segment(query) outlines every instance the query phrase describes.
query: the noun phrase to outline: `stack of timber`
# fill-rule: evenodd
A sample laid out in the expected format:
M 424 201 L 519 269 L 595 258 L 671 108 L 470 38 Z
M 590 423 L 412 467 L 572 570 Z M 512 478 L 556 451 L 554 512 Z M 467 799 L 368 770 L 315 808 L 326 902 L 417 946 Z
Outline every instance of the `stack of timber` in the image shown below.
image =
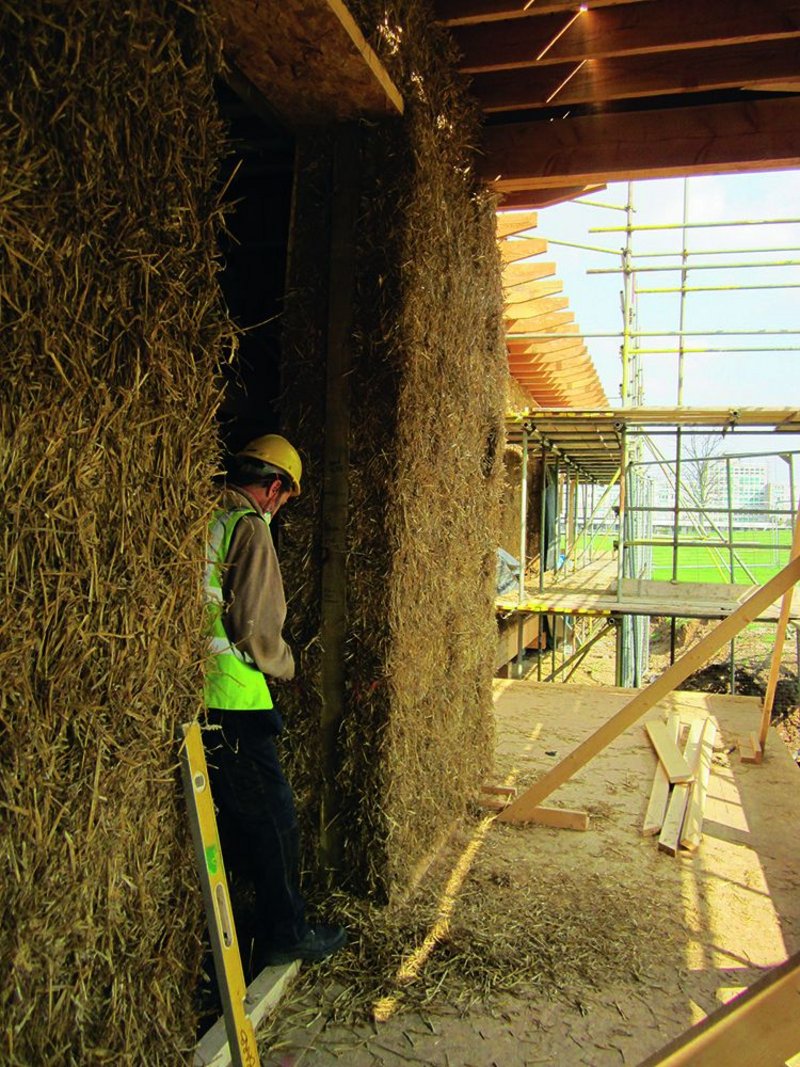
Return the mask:
M 681 850 L 696 851 L 702 836 L 702 823 L 717 731 L 716 723 L 708 717 L 693 717 L 689 723 L 682 723 L 678 712 L 671 712 L 666 719 L 654 719 L 645 723 L 645 730 L 656 753 L 658 760 L 642 831 L 645 836 L 658 834 L 658 848 L 672 855 L 678 855 Z

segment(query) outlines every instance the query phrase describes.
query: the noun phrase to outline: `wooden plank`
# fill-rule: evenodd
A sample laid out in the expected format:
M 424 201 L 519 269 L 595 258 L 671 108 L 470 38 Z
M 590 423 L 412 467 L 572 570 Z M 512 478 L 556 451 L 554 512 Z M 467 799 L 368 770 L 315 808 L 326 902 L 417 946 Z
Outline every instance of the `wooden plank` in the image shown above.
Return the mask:
M 701 748 L 695 781 L 691 787 L 686 816 L 680 839 L 681 846 L 693 851 L 699 846 L 702 836 L 702 825 L 713 760 L 714 744 L 717 731 L 716 724 L 710 719 L 705 722 L 701 743 Z
M 653 55 L 683 50 L 760 42 L 771 42 L 800 37 L 800 4 L 795 0 L 762 0 L 756 5 L 750 0 L 704 0 L 700 5 L 694 0 L 651 0 L 646 6 L 631 10 L 628 5 L 583 13 L 570 30 L 553 39 L 565 26 L 565 18 L 555 15 L 534 15 L 521 22 L 516 19 L 454 29 L 453 34 L 462 56 L 458 69 L 471 73 L 483 71 L 580 62 L 618 56 Z
M 563 284 L 538 283 L 536 287 L 528 287 L 531 294 L 530 299 L 517 301 L 505 307 L 506 322 L 513 324 L 513 329 L 517 332 L 527 332 L 525 328 L 529 318 L 538 316 L 539 306 L 538 302 L 542 294 L 561 291 Z M 566 333 L 567 331 L 558 330 L 559 333 Z
M 403 114 L 402 97 L 375 53 L 364 37 L 342 0 L 290 0 L 253 4 L 251 0 L 212 0 L 219 16 L 226 58 L 249 80 L 287 124 L 293 126 L 355 119 L 368 115 L 378 117 Z
M 539 806 L 533 810 L 525 820 L 526 823 L 531 823 L 557 829 L 568 829 L 578 831 L 585 831 L 589 829 L 590 823 L 589 813 L 572 809 L 545 807 Z M 501 812 L 508 809 L 509 800 L 496 797 L 480 797 L 479 802 L 481 807 L 487 810 Z
M 771 1067 L 783 1064 L 797 1053 L 800 1048 L 798 1037 L 798 1006 L 800 1002 L 800 953 L 796 953 L 782 964 L 765 974 L 746 990 L 641 1063 L 639 1067 L 729 1067 L 747 1062 L 748 1067 Z
M 679 841 L 687 806 L 690 786 L 686 783 L 679 783 L 672 788 L 664 821 L 658 839 L 658 849 L 674 856 L 678 854 L 679 848 Z
M 569 305 L 569 297 L 542 296 L 536 294 L 535 283 L 531 285 L 520 285 L 507 290 L 504 294 L 505 300 L 505 308 L 507 317 L 516 314 L 515 309 L 519 304 L 532 302 L 538 313 L 551 313 L 567 309 Z
M 521 335 L 507 334 L 506 339 L 509 363 L 519 365 L 519 369 L 550 366 L 556 369 L 574 367 L 581 362 L 587 348 L 580 336 L 555 344 L 537 341 L 531 334 L 526 333 Z
M 585 345 L 578 344 L 573 348 L 554 353 L 538 353 L 534 344 L 526 346 L 523 352 L 515 352 L 510 349 L 508 359 L 510 368 L 515 372 L 537 374 L 541 373 L 564 374 L 584 369 L 592 369 L 586 358 L 588 351 Z
M 504 264 L 514 263 L 524 259 L 542 254 L 547 251 L 547 241 L 540 238 L 510 238 L 499 242 L 499 248 L 501 260 Z
M 515 787 L 510 787 L 487 784 L 481 785 L 481 792 L 492 795 L 511 797 L 515 796 L 517 791 Z
M 754 730 L 746 737 L 741 737 L 737 739 L 737 746 L 739 750 L 741 762 L 753 764 L 759 764 L 762 762 L 763 754 L 757 734 Z
M 537 806 L 526 821 L 554 828 L 570 829 L 580 831 L 589 829 L 590 817 L 588 813 L 575 810 Z
M 642 829 L 643 836 L 651 836 L 660 832 L 663 824 L 669 800 L 670 782 L 663 765 L 658 758 L 650 795 Z M 680 717 L 678 712 L 673 711 L 667 716 L 667 729 L 670 739 L 677 745 L 680 729 Z
M 730 616 L 721 622 L 695 646 L 687 652 L 651 684 L 642 690 L 615 715 L 523 794 L 497 818 L 503 822 L 524 821 L 525 816 L 589 761 L 703 664 L 797 581 L 800 577 L 800 558 L 792 561 L 756 592 Z
M 691 788 L 690 783 L 678 783 L 673 788 L 664 822 L 658 841 L 659 849 L 673 855 L 677 855 L 680 847 L 680 840 L 688 805 Z M 684 757 L 693 775 L 696 771 L 701 751 L 702 739 L 707 721 L 702 718 L 696 718 L 691 725 L 685 747 Z
M 667 724 L 660 720 L 649 720 L 645 725 L 645 730 L 666 773 L 671 783 L 682 782 L 687 782 L 694 776 L 685 756 L 681 754 L 677 745 L 670 735 Z
M 545 263 L 528 262 L 508 264 L 502 268 L 501 278 L 503 288 L 507 290 L 513 287 L 534 283 L 533 297 L 552 294 L 563 290 L 563 282 L 553 281 L 537 282 L 537 279 L 550 278 L 556 273 L 556 264 L 552 262 Z
M 544 333 L 558 332 L 560 328 L 575 321 L 574 313 L 564 311 L 540 314 L 525 319 L 526 325 L 524 332 L 533 333 L 540 331 Z M 506 308 L 506 315 L 514 312 L 514 304 Z M 515 321 L 515 330 L 520 331 L 516 319 Z
M 286 992 L 289 985 L 300 969 L 299 960 L 286 965 L 265 968 L 247 988 L 245 999 L 245 1011 L 255 1031 L 267 1014 L 274 1010 Z M 220 1018 L 206 1033 L 195 1048 L 192 1067 L 229 1067 L 232 1061 L 230 1049 L 225 1031 L 224 1018 Z
M 532 229 L 536 228 L 538 221 L 538 215 L 536 211 L 500 210 L 496 214 L 496 227 L 497 237 L 500 239 Z
M 513 328 L 509 330 L 509 333 L 533 333 L 535 326 L 535 319 L 515 318 L 506 320 L 511 323 Z M 580 333 L 580 329 L 576 323 L 567 322 L 558 330 L 559 335 L 564 334 L 572 334 L 577 337 Z M 553 346 L 559 340 L 565 340 L 560 336 L 555 340 L 546 342 Z
M 558 122 L 518 122 L 484 128 L 481 160 L 478 165 L 482 176 L 494 183 L 498 191 L 592 182 L 735 172 L 759 169 L 782 169 L 800 166 L 800 99 L 789 97 L 737 103 L 588 115 Z
M 792 591 L 788 590 L 782 600 L 771 660 L 769 676 L 764 698 L 761 722 L 758 737 L 758 751 L 761 755 L 765 749 L 780 669 L 780 662 L 782 657 L 784 642 L 792 604 Z M 790 558 L 796 558 L 800 553 L 800 509 L 795 522 L 790 554 Z
M 507 307 L 511 307 L 513 304 L 536 300 L 541 300 L 548 297 L 555 297 L 556 292 L 564 292 L 564 283 L 559 281 L 549 282 L 529 282 L 512 285 L 506 284 L 506 278 L 502 277 L 502 295 Z M 562 297 L 557 299 L 569 301 L 569 297 Z
M 553 66 L 524 67 L 474 74 L 469 87 L 485 112 L 527 110 L 549 107 L 551 94 L 559 87 L 557 97 L 559 106 L 672 94 L 681 91 L 699 92 L 741 87 L 746 84 L 751 89 L 767 86 L 777 77 L 796 76 L 800 65 L 800 46 L 797 39 L 664 53 L 660 55 L 633 56 L 599 59 L 575 72 L 575 63 L 571 61 Z
M 343 0 L 326 0 L 327 5 L 341 26 L 376 83 L 381 87 L 386 100 L 379 96 L 380 112 L 391 114 L 404 114 L 404 104 L 402 96 L 385 69 L 377 55 L 367 41 Z M 304 26 L 308 17 L 307 12 L 308 0 L 302 0 L 302 6 L 299 12 Z M 281 0 L 281 6 L 286 7 L 286 0 Z

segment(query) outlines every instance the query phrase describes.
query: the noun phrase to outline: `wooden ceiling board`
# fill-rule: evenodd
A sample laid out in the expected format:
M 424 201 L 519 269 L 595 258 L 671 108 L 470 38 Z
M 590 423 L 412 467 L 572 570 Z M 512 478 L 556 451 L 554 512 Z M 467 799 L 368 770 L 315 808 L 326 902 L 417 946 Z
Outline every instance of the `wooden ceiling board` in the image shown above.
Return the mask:
M 341 0 L 214 0 L 213 5 L 220 17 L 224 52 L 228 63 L 251 83 L 277 115 L 291 128 L 307 125 L 360 118 L 396 116 L 403 113 L 403 98 Z

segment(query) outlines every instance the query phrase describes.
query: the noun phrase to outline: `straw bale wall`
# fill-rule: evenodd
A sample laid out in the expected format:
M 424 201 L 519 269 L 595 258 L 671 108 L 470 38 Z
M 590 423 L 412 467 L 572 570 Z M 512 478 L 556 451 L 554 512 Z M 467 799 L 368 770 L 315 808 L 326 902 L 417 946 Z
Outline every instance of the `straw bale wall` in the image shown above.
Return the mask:
M 521 520 L 522 448 L 515 445 L 507 445 L 503 459 L 505 476 L 501 504 L 501 509 L 499 545 L 516 558 L 520 557 Z M 528 459 L 527 480 L 526 535 L 526 559 L 528 563 L 539 554 L 541 517 L 542 468 L 540 454 L 530 450 Z
M 499 527 L 506 378 L 499 265 L 494 236 L 494 204 L 478 184 L 471 169 L 476 120 L 450 70 L 450 43 L 429 23 L 430 11 L 417 0 L 400 0 L 388 6 L 365 0 L 351 6 L 405 97 L 405 118 L 362 127 L 358 136 L 360 182 L 350 370 L 344 382 L 350 404 L 344 712 L 335 740 L 336 826 L 322 826 L 322 836 L 339 837 L 339 868 L 354 889 L 389 895 L 403 888 L 460 814 L 492 761 L 491 682 L 496 637 L 492 598 Z M 289 260 L 295 265 L 286 314 L 284 418 L 308 454 L 307 494 L 285 513 L 281 555 L 289 596 L 291 637 L 300 654 L 300 680 L 277 693 L 287 713 L 292 777 L 300 799 L 306 842 L 315 840 L 320 828 L 321 698 L 320 595 L 320 480 L 324 464 L 325 309 L 332 283 L 319 267 L 320 242 L 330 201 L 332 157 L 313 133 L 300 148 L 295 223 Z
M 213 185 L 223 143 L 210 90 L 218 53 L 204 13 L 190 0 L 89 0 L 81 4 L 28 0 L 0 10 L 0 214 L 2 333 L 0 464 L 3 553 L 0 636 L 0 803 L 3 813 L 0 957 L 3 973 L 0 1060 L 5 1064 L 175 1064 L 188 1061 L 194 1038 L 193 992 L 200 962 L 201 903 L 177 768 L 176 726 L 197 716 L 204 648 L 200 624 L 205 533 L 212 503 L 210 477 L 217 458 L 215 369 L 231 338 L 218 298 L 214 253 L 218 214 Z

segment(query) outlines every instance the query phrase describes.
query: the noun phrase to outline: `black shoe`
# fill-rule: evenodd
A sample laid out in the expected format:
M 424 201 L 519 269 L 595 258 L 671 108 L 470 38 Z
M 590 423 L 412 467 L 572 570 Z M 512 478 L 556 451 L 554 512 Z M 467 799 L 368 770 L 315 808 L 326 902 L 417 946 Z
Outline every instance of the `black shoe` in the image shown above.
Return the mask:
M 290 963 L 296 960 L 308 962 L 317 962 L 333 954 L 343 947 L 347 941 L 347 934 L 344 928 L 338 925 L 319 925 L 309 929 L 302 939 L 290 946 L 283 948 L 270 948 L 265 953 L 265 965 L 274 965 Z

